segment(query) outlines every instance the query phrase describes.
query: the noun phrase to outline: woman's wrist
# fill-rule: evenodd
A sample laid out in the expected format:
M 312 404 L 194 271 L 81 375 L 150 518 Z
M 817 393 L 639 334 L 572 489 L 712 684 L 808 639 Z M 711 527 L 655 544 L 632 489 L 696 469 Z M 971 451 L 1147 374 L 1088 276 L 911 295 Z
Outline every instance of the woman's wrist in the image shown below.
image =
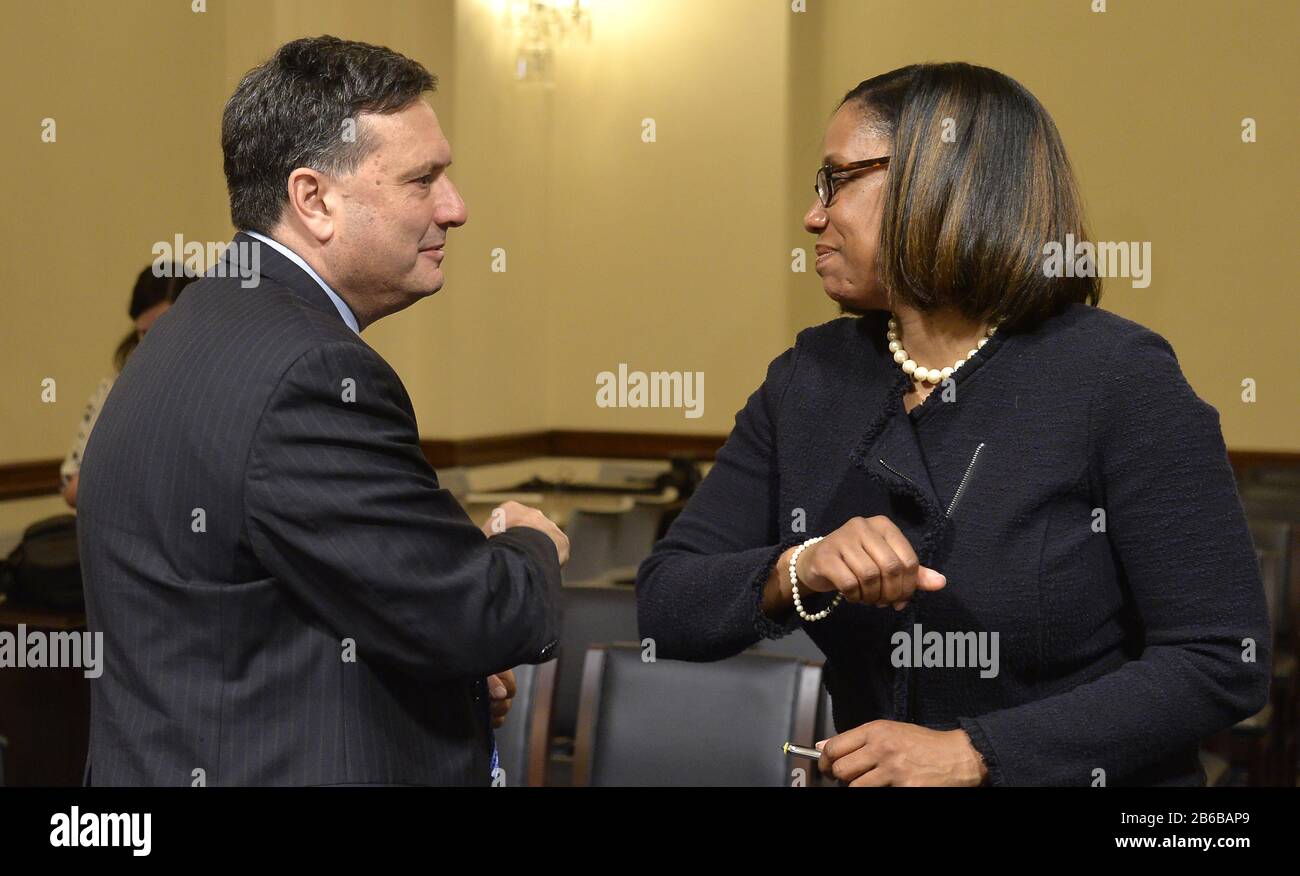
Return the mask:
M 785 620 L 794 608 L 793 596 L 788 575 L 789 560 L 798 546 L 796 545 L 788 548 L 778 557 L 765 585 L 762 607 L 763 613 L 773 620 Z

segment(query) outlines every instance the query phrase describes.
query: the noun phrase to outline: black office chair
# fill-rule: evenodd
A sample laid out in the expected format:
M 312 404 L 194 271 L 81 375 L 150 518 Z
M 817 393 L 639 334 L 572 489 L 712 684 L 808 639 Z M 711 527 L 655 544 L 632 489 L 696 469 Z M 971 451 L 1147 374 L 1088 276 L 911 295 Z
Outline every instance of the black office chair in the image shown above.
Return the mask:
M 1280 713 L 1289 710 L 1289 681 L 1294 679 L 1294 661 L 1292 657 L 1291 677 L 1283 680 L 1278 679 L 1279 659 L 1288 656 L 1275 649 L 1269 701 L 1261 711 L 1233 725 L 1228 731 L 1232 760 L 1242 759 L 1246 762 L 1247 783 L 1252 786 L 1283 784 L 1288 785 L 1294 782 L 1294 753 L 1290 764 L 1280 764 L 1279 750 L 1285 750 L 1289 730 Z M 1285 597 L 1281 578 L 1282 560 L 1274 551 L 1256 547 L 1256 555 L 1260 564 L 1270 623 L 1271 640 L 1277 643 L 1280 618 Z M 1274 703 L 1282 703 L 1283 709 L 1279 710 Z
M 611 558 L 614 567 L 608 574 L 619 581 L 634 582 L 638 567 L 650 553 L 655 543 L 666 505 L 660 502 L 637 501 L 631 509 L 619 517 Z
M 563 574 L 565 583 L 579 583 L 598 580 L 607 575 L 616 565 L 614 554 L 623 515 L 634 505 L 629 498 L 625 507 L 613 509 L 575 509 L 570 515 L 564 531 L 570 540 L 570 555 Z
M 788 635 L 775 639 L 762 639 L 752 646 L 750 650 L 774 655 L 795 657 L 809 662 L 820 663 L 824 662 L 825 658 L 822 652 L 803 629 L 797 629 Z
M 839 732 L 835 726 L 833 718 L 833 708 L 832 699 L 824 684 L 820 696 L 820 702 L 817 725 L 815 734 L 818 741 L 830 738 Z
M 573 738 L 576 730 L 585 654 L 592 644 L 620 641 L 639 641 L 636 611 L 636 595 L 633 587 L 595 582 L 582 585 L 566 585 L 562 590 L 562 614 L 552 732 L 555 736 Z
M 516 693 L 505 722 L 496 732 L 500 768 L 504 773 L 499 783 L 507 787 L 538 787 L 544 784 L 549 750 L 550 726 L 557 660 L 538 665 L 522 665 L 514 668 L 516 683 Z
M 816 767 L 808 760 L 788 757 L 781 749 L 786 740 L 809 746 L 814 735 L 822 669 L 795 658 L 747 652 L 724 661 L 702 663 L 662 660 L 643 662 L 640 645 L 592 646 L 586 656 L 574 768 L 574 786 L 791 786 L 799 769 L 805 784 L 811 783 Z

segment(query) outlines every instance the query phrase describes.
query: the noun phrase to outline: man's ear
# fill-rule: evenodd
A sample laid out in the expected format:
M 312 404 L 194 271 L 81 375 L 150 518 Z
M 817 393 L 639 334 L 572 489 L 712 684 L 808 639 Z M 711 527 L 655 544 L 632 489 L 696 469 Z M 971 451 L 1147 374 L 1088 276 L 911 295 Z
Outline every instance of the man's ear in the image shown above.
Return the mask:
M 327 175 L 309 167 L 299 167 L 290 172 L 287 185 L 288 203 L 286 212 L 293 216 L 318 242 L 323 243 L 332 238 L 336 216 L 331 210 L 328 195 L 334 181 Z

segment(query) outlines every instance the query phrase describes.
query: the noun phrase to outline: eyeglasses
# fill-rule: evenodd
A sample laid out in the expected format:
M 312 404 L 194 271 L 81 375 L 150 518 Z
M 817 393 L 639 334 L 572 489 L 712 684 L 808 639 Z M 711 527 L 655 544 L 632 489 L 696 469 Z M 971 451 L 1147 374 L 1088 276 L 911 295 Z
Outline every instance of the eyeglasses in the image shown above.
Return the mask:
M 829 207 L 835 193 L 836 176 L 889 164 L 890 155 L 876 158 L 857 161 L 836 165 L 824 165 L 817 170 L 815 190 L 823 207 Z

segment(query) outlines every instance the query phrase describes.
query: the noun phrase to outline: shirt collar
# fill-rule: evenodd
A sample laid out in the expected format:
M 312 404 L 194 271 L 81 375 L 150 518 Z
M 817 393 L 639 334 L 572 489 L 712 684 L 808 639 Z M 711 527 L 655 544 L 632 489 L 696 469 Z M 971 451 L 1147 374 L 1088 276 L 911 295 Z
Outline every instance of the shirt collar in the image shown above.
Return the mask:
M 359 334 L 359 328 L 358 323 L 353 313 L 348 306 L 311 267 L 307 262 L 287 247 L 265 235 L 249 230 L 243 230 L 243 233 L 260 241 L 270 246 L 295 263 L 311 276 L 327 295 L 333 303 L 344 321 L 353 331 Z

